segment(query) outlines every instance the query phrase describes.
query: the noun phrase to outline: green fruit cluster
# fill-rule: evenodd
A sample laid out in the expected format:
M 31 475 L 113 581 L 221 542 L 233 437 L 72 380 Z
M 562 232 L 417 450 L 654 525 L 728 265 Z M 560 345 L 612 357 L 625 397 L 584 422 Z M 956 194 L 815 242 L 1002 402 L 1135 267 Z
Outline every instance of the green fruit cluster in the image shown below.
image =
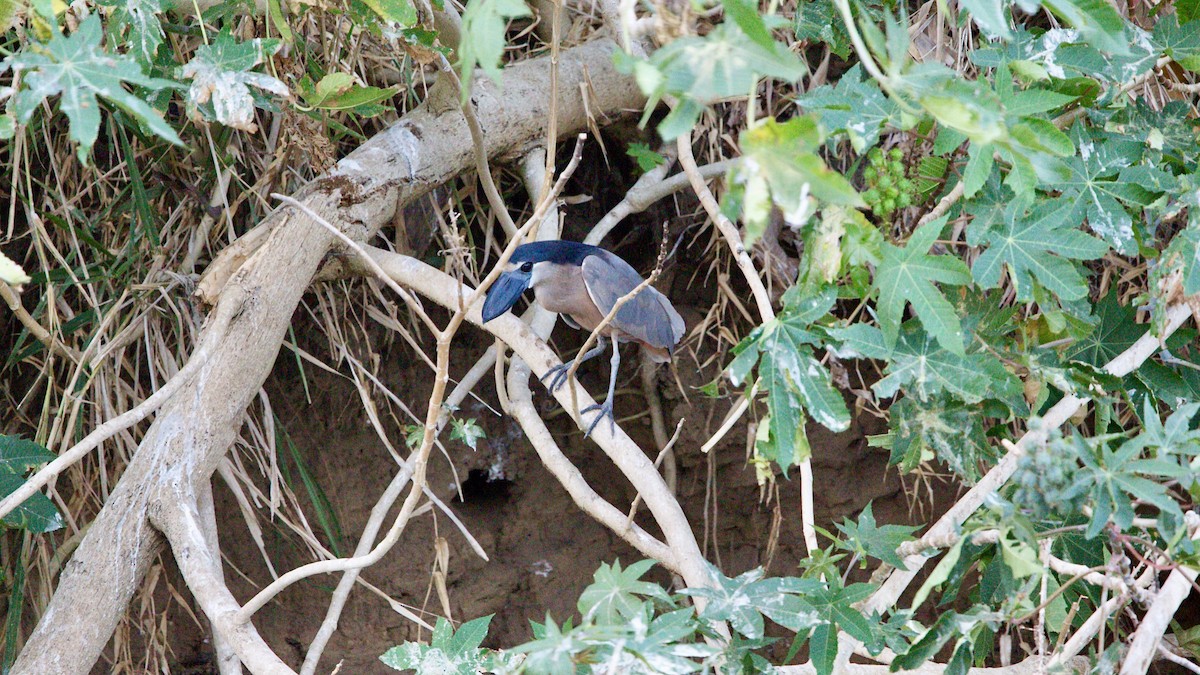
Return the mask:
M 898 148 L 893 148 L 885 154 L 883 150 L 877 147 L 870 150 L 867 156 L 868 162 L 862 173 L 867 189 L 862 193 L 862 197 L 875 215 L 882 219 L 889 219 L 896 210 L 911 206 L 916 195 L 916 187 L 906 174 L 906 168 L 903 161 L 903 151 Z
M 1050 439 L 1031 448 L 1028 454 L 1022 457 L 1012 479 L 1015 489 L 1012 495 L 1012 501 L 1018 508 L 1029 511 L 1034 518 L 1043 518 L 1051 516 L 1065 517 L 1078 513 L 1084 502 L 1087 489 L 1086 482 L 1079 480 L 1078 454 L 1067 440 L 1053 434 Z

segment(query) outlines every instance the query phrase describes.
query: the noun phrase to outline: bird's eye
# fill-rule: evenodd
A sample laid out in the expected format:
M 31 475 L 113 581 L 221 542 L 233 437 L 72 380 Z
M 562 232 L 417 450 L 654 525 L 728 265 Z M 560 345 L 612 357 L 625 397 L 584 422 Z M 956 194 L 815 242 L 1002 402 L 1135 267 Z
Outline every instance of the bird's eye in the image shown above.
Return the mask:
M 521 264 L 520 269 L 523 272 L 528 273 L 532 271 L 533 263 L 528 261 Z

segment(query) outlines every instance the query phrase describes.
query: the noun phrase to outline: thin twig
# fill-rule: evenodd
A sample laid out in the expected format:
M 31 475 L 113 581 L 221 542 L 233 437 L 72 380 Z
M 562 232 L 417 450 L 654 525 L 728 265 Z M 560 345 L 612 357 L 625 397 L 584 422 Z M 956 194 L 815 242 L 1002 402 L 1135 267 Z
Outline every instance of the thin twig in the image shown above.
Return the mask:
M 477 172 L 489 203 L 495 215 L 511 241 L 517 237 L 518 229 L 507 209 L 491 174 L 483 131 L 474 110 L 474 105 L 469 97 L 462 98 L 462 82 L 443 54 L 441 58 L 442 77 L 452 84 L 455 96 L 462 101 L 461 108 L 472 139 Z
M 81 363 L 81 355 L 77 350 L 61 342 L 52 335 L 50 331 L 43 326 L 26 311 L 15 291 L 6 283 L 0 281 L 0 296 L 17 319 L 30 333 L 33 337 L 55 353 L 77 364 Z
M 671 452 L 679 437 L 686 419 L 681 418 L 678 423 L 676 429 L 668 442 L 663 447 L 656 458 L 654 465 L 656 469 L 659 468 L 665 457 Z M 640 494 L 635 497 L 628 512 L 626 523 L 626 527 L 629 527 L 632 523 L 642 499 Z

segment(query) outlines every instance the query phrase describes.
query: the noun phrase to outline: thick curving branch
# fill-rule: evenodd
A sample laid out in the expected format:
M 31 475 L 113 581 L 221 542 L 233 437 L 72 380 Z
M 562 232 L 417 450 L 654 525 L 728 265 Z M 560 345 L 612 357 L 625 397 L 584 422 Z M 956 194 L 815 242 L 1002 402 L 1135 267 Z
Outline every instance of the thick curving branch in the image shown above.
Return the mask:
M 200 514 L 196 511 L 197 498 L 195 494 L 180 493 L 175 500 L 163 500 L 150 512 L 150 522 L 168 537 L 176 561 L 189 588 L 211 623 L 215 635 L 256 675 L 296 675 L 294 671 L 268 646 L 253 626 L 238 620 L 239 605 L 228 589 L 220 572 L 220 552 L 209 547 L 200 523 Z

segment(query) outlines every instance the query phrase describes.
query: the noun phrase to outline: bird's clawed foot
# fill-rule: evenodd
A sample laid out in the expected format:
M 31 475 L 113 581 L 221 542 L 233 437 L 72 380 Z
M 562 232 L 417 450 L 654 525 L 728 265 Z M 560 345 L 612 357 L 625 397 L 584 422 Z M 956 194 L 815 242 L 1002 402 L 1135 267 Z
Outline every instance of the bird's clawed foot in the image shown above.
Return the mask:
M 616 426 L 611 398 L 602 404 L 595 404 L 584 408 L 581 412 L 581 417 L 591 411 L 598 411 L 597 415 L 590 424 L 585 434 L 585 438 L 589 437 L 592 432 L 595 428 L 603 419 L 608 418 L 610 425 L 610 432 L 614 434 Z
M 539 380 L 545 385 L 547 378 L 550 378 L 550 383 L 546 385 L 549 391 L 552 393 L 556 392 L 567 380 L 572 362 L 567 362 L 550 368 Z

